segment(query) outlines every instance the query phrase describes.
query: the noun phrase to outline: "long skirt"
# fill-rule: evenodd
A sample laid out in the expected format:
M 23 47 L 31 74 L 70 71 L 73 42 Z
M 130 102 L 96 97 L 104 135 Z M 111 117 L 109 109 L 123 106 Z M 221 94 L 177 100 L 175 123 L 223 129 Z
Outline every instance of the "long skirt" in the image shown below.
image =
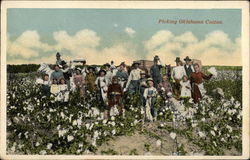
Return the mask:
M 116 112 L 115 114 L 116 110 L 118 111 L 121 116 L 123 110 L 122 97 L 121 95 L 112 95 L 114 96 L 110 96 L 108 99 L 108 105 L 109 115 L 113 116 L 111 115 L 116 114 Z M 112 110 L 112 114 L 111 112 Z
M 192 97 L 194 101 L 194 103 L 199 103 L 199 102 L 205 94 L 206 92 L 205 88 L 204 87 L 203 83 L 199 84 L 193 84 L 192 87 Z

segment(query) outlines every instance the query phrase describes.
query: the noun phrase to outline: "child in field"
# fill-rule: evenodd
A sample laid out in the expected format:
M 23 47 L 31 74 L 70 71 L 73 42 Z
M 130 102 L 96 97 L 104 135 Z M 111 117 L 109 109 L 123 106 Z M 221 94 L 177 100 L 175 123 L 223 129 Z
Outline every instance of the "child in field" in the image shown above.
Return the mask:
M 97 97 L 97 101 L 101 104 L 99 105 L 106 106 L 107 95 L 108 85 L 109 82 L 106 76 L 104 75 L 106 75 L 106 71 L 104 70 L 100 70 L 99 73 L 99 75 L 96 80 L 95 83 L 97 87 L 96 86 L 97 91 L 96 95 Z
M 172 95 L 172 88 L 170 83 L 168 79 L 168 76 L 167 75 L 163 75 L 162 80 L 159 84 L 158 87 L 158 92 L 160 92 L 162 96 L 165 100 L 170 96 L 167 95 Z
M 189 80 L 187 76 L 185 75 L 184 75 L 182 80 L 180 81 L 181 87 L 181 98 L 183 99 L 184 97 L 184 99 L 192 97 L 191 96 L 191 85 Z
M 155 87 L 154 89 L 154 83 L 152 78 L 150 78 L 147 80 L 148 88 L 145 89 L 144 93 L 144 97 L 146 100 L 145 112 L 146 116 L 145 116 L 147 120 L 152 121 L 156 121 L 157 119 L 157 109 L 155 107 L 156 98 L 158 93 L 156 89 Z
M 49 75 L 47 74 L 46 73 L 43 77 L 43 81 L 41 90 L 42 94 L 42 95 L 46 96 L 50 96 L 50 86 Z
M 120 114 L 118 115 L 122 115 L 123 111 L 123 107 L 124 109 L 122 102 L 123 90 L 120 84 L 119 83 L 117 75 L 112 78 L 112 84 L 109 85 L 108 88 L 107 94 L 108 98 L 108 116 L 114 116 Z
M 60 91 L 58 96 L 60 101 L 61 102 L 65 104 L 68 102 L 69 98 L 69 94 L 68 85 L 66 83 L 65 79 L 63 78 L 60 79 L 59 89 Z
M 51 94 L 56 95 L 59 93 L 59 89 L 57 79 L 53 79 L 52 82 L 50 90 Z

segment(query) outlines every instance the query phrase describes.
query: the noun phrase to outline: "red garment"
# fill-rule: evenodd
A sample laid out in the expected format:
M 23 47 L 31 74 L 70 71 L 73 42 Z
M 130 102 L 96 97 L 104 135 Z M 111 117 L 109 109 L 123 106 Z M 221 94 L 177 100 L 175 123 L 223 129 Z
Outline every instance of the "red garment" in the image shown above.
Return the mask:
M 203 83 L 203 79 L 208 80 L 213 76 L 211 75 L 208 76 L 201 72 L 192 72 L 190 78 L 191 85 L 192 87 L 191 94 L 194 101 L 194 103 L 198 103 L 202 98 L 201 92 L 200 91 L 198 85 L 199 84 Z
M 111 108 L 112 107 L 115 105 L 121 105 L 122 100 L 123 92 L 122 88 L 120 84 L 112 84 L 110 85 L 109 85 L 107 94 L 108 96 L 109 107 Z

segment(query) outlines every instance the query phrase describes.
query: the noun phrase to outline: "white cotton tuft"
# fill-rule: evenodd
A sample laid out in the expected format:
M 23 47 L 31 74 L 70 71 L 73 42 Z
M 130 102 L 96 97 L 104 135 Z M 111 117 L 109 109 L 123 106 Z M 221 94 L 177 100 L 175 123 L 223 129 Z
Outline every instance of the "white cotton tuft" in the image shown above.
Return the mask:
M 212 67 L 207 70 L 207 71 L 211 73 L 211 75 L 212 73 L 214 77 L 217 77 L 218 73 L 215 67 Z
M 36 79 L 36 84 L 43 84 L 43 80 L 41 78 L 37 78 L 39 79 Z

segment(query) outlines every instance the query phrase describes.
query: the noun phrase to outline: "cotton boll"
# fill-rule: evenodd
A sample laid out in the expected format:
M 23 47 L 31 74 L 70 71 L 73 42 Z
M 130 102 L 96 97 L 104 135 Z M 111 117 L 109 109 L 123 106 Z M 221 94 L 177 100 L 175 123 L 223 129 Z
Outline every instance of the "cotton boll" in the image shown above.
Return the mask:
M 159 147 L 160 147 L 162 142 L 160 141 L 162 140 L 157 140 L 156 142 L 156 146 Z
M 198 132 L 198 135 L 201 137 L 205 137 L 206 136 L 203 132 L 199 131 L 201 132 Z
M 170 137 L 174 140 L 176 137 L 176 133 L 172 132 L 170 133 Z
M 213 130 L 211 131 L 209 132 L 214 136 L 216 136 L 215 132 Z
M 43 150 L 38 153 L 42 155 L 44 155 L 48 153 L 44 150 Z
M 73 136 L 69 135 L 67 137 L 68 142 L 72 141 L 74 138 Z
M 48 143 L 47 145 L 47 149 L 50 150 L 53 145 L 52 143 Z
M 39 141 L 38 143 L 37 141 L 35 145 L 36 147 L 40 145 Z
M 207 70 L 207 71 L 211 73 L 211 75 L 212 73 L 215 78 L 216 78 L 218 74 L 218 73 L 215 67 L 212 67 Z

